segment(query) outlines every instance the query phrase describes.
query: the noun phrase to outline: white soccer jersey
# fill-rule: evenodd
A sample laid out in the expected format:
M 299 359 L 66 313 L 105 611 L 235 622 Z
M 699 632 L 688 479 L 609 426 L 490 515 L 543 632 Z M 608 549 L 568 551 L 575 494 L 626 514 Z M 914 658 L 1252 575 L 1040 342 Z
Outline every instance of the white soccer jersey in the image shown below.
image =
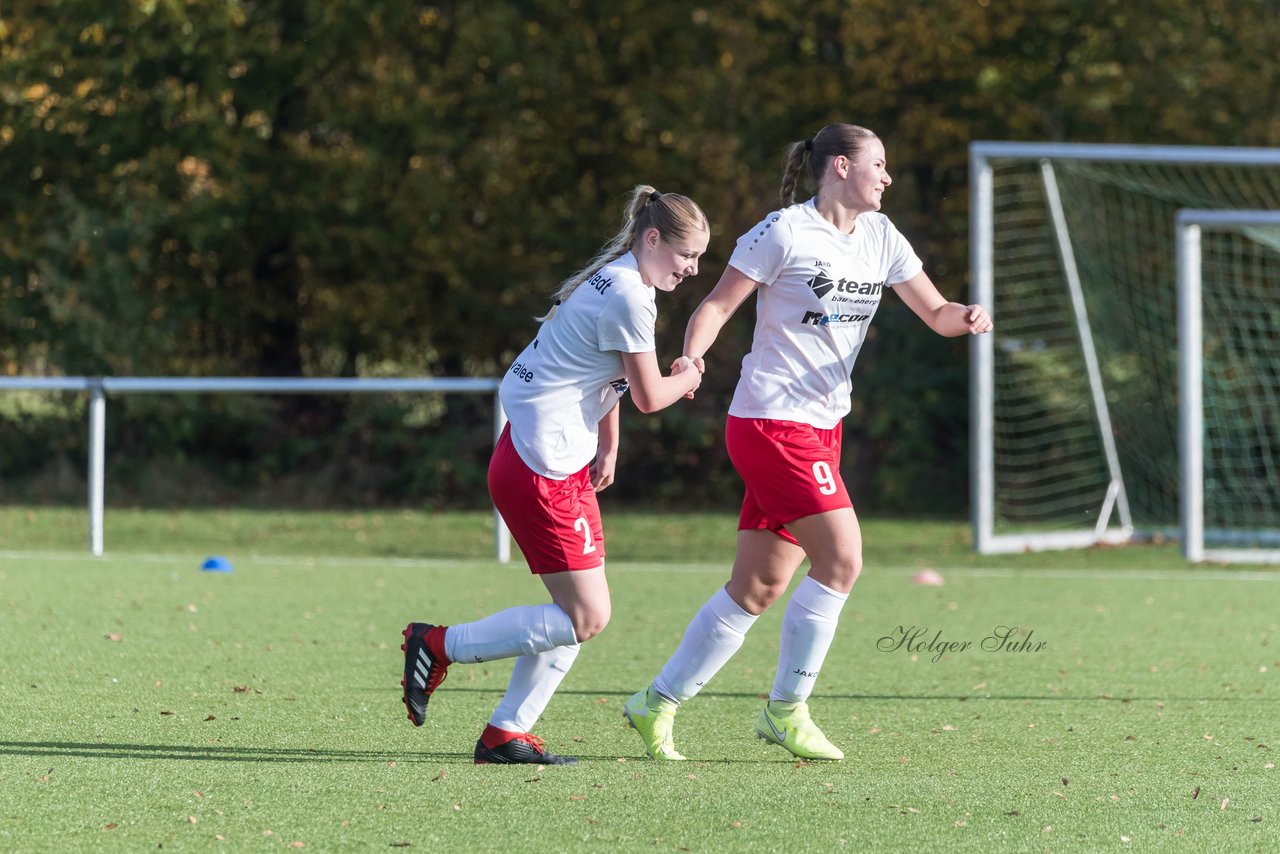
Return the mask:
M 729 264 L 763 285 L 757 291 L 757 317 L 751 351 L 743 358 L 741 375 L 728 413 L 739 417 L 798 421 L 824 429 L 833 428 L 851 409 L 851 371 L 885 289 L 916 276 L 924 267 L 906 240 L 883 214 L 872 212 L 859 215 L 852 235 L 843 233 L 821 216 L 811 200 L 769 214 L 759 224 L 739 238 Z
M 562 479 L 584 468 L 598 453 L 598 423 L 628 390 L 621 354 L 655 351 L 656 291 L 642 281 L 634 256 L 628 252 L 579 285 L 539 330 L 537 336 L 516 359 L 500 384 L 499 397 L 510 422 L 512 443 L 523 461 L 534 471 L 548 478 Z

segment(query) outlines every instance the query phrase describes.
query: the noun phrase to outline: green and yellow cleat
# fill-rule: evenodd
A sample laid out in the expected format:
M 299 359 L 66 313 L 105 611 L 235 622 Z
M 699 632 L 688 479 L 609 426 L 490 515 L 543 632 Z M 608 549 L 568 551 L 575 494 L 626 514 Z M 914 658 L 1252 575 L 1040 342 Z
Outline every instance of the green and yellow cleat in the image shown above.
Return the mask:
M 674 749 L 672 730 L 677 704 L 659 695 L 650 687 L 635 694 L 624 704 L 623 713 L 629 725 L 638 732 L 644 742 L 647 754 L 656 760 L 681 761 L 686 758 Z
M 812 720 L 806 702 L 790 703 L 772 700 L 763 708 L 757 721 L 756 732 L 760 738 L 783 747 L 797 757 L 812 760 L 843 760 L 844 753 L 829 741 Z

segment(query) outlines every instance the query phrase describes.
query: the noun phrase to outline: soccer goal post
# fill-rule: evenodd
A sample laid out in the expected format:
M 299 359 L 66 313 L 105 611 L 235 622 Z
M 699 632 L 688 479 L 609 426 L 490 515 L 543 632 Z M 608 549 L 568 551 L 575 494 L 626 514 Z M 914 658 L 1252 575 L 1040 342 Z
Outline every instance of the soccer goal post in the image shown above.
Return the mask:
M 1280 211 L 1223 211 L 1181 210 L 1177 216 L 1177 241 L 1181 489 L 1183 552 L 1189 560 L 1280 563 L 1280 353 Z
M 971 339 L 972 517 L 975 548 L 982 553 L 1080 547 L 1135 539 L 1182 538 L 1185 519 L 1181 502 L 1183 450 L 1179 440 L 1178 217 L 1179 210 L 1280 210 L 1280 149 L 978 142 L 971 146 L 971 283 L 974 300 L 990 307 L 996 322 L 995 334 Z M 1280 355 L 1274 320 L 1268 330 L 1236 313 L 1232 334 L 1250 338 L 1254 354 L 1269 346 L 1272 366 Z

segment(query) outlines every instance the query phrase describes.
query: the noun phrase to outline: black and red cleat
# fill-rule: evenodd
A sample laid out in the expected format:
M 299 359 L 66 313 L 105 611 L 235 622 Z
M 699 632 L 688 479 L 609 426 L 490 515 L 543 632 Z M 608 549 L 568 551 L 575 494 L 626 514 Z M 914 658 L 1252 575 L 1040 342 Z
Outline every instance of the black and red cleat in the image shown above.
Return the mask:
M 400 647 L 404 653 L 403 701 L 408 711 L 408 716 L 415 726 L 422 726 L 426 719 L 428 703 L 433 692 L 445 679 L 450 662 L 444 651 L 444 639 L 445 627 L 422 623 L 410 623 L 402 633 L 406 640 Z
M 474 756 L 475 764 L 531 764 L 554 765 L 575 765 L 579 763 L 576 758 L 558 755 L 545 751 L 543 739 L 530 733 L 520 733 L 503 730 L 492 725 L 488 725 L 476 745 Z

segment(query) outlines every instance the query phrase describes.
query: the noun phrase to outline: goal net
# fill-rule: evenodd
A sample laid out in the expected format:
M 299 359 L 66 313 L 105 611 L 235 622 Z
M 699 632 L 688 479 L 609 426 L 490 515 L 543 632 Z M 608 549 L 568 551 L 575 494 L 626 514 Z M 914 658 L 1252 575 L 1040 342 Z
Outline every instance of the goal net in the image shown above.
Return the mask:
M 1179 210 L 1280 209 L 1280 150 L 1262 149 L 1005 143 L 978 142 L 971 147 L 972 282 L 975 300 L 991 307 L 997 332 L 972 339 L 972 501 L 975 548 L 984 553 L 1075 547 L 1145 538 L 1183 537 L 1180 492 L 1177 218 Z M 1275 328 L 1268 316 L 1233 305 L 1223 332 L 1263 362 L 1279 358 Z M 1224 501 L 1221 513 L 1232 515 L 1221 490 L 1208 489 L 1205 502 Z M 1273 295 L 1280 286 L 1280 272 L 1270 267 L 1270 287 Z M 1266 527 L 1255 518 L 1240 528 Z

